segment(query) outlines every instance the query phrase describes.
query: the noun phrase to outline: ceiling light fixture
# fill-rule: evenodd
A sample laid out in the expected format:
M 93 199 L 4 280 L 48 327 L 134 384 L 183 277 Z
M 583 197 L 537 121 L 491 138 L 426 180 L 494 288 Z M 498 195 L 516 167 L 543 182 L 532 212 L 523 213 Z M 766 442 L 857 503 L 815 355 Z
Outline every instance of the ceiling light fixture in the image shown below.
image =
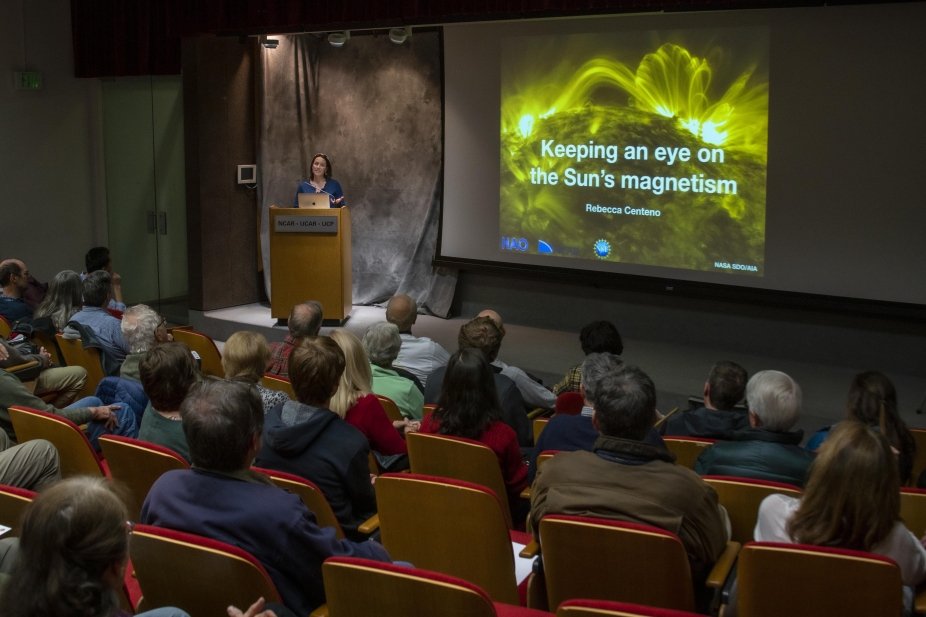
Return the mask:
M 345 30 L 346 31 L 330 33 L 327 38 L 328 42 L 334 47 L 342 47 L 346 41 L 350 39 L 350 32 Z
M 259 38 L 260 42 L 265 48 L 270 49 L 276 49 L 279 44 L 279 39 L 274 38 L 270 38 L 266 35 L 261 35 Z
M 396 44 L 400 44 L 404 43 L 407 38 L 411 37 L 412 33 L 412 28 L 410 26 L 403 28 L 392 28 L 389 32 L 389 40 Z

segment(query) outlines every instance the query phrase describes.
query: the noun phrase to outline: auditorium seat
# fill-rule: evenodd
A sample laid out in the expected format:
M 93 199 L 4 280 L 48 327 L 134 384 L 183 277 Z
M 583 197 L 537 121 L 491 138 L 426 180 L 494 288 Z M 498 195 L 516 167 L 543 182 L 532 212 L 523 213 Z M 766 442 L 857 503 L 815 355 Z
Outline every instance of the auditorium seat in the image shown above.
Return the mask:
M 131 521 L 140 521 L 141 508 L 153 484 L 167 471 L 189 469 L 189 465 L 179 454 L 163 446 L 117 435 L 102 435 L 98 439 L 112 478 L 128 487 L 129 495 L 126 504 Z
M 268 602 L 281 603 L 279 593 L 261 563 L 249 553 L 237 547 L 204 537 L 173 530 L 137 524 L 131 532 L 130 555 L 143 595 L 137 607 L 138 612 L 165 606 L 177 607 L 196 617 L 213 617 L 226 614 L 227 606 L 248 607 L 261 596 Z
M 691 612 L 695 610 L 695 596 L 687 553 L 680 539 L 670 532 L 654 527 L 610 520 L 559 515 L 543 517 L 538 527 L 544 565 L 544 575 L 549 610 L 556 610 L 563 601 L 576 598 L 617 601 Z M 722 587 L 735 561 L 740 544 L 729 541 L 726 549 L 707 578 L 707 587 L 715 589 Z
M 58 452 L 62 477 L 65 478 L 76 475 L 89 475 L 99 477 L 110 477 L 105 461 L 101 460 L 82 431 L 72 421 L 60 416 L 20 406 L 9 407 L 9 413 L 17 441 L 21 443 L 37 439 L 44 439 L 52 443 Z
M 54 362 L 61 366 L 68 366 L 66 361 L 60 350 L 55 337 L 38 330 L 33 330 L 32 337 L 32 342 L 39 347 L 44 347 L 47 352 L 51 355 Z
M 699 617 L 697 613 L 678 611 L 667 609 L 656 608 L 633 604 L 595 600 L 569 600 L 562 603 L 556 613 L 557 617 Z
M 534 443 L 536 444 L 542 432 L 545 428 L 550 418 L 539 418 L 534 420 L 532 424 L 533 431 Z
M 110 308 L 106 308 L 107 312 L 109 312 L 109 314 L 117 319 L 121 320 L 123 317 L 124 311 L 119 310 Z
M 723 476 L 703 476 L 702 479 L 712 486 L 718 494 L 719 503 L 726 509 L 730 519 L 732 531 L 731 540 L 742 543 L 753 541 L 753 534 L 758 518 L 758 510 L 761 503 L 767 496 L 776 493 L 792 497 L 801 498 L 802 490 L 798 487 L 782 483 L 742 478 Z
M 296 398 L 291 382 L 288 378 L 268 373 L 265 373 L 261 380 L 261 385 L 265 388 L 284 392 L 289 396 L 291 400 L 296 400 Z
M 901 488 L 900 493 L 900 515 L 906 527 L 918 538 L 926 535 L 926 489 L 910 488 Z
M 404 418 L 399 409 L 396 403 L 386 396 L 380 395 L 376 395 L 385 410 L 387 416 L 391 422 L 400 422 L 404 420 Z
M 223 379 L 225 378 L 224 370 L 221 363 L 221 355 L 213 340 L 207 335 L 191 329 L 174 329 L 172 332 L 174 340 L 185 343 L 189 348 L 200 356 L 202 364 L 201 371 L 204 375 L 209 375 Z
M 2 537 L 19 537 L 21 532 L 21 517 L 23 512 L 35 497 L 37 493 L 33 491 L 5 485 L 0 485 L 0 524 L 12 528 Z
M 756 542 L 746 544 L 740 554 L 738 569 L 737 613 L 739 617 L 818 617 L 822 615 L 837 615 L 841 617 L 900 617 L 904 614 L 901 571 L 895 562 L 885 557 L 864 552 L 804 545 Z
M 446 478 L 412 474 L 384 474 L 377 479 L 375 486 L 382 543 L 393 559 L 413 563 L 417 567 L 461 578 L 479 586 L 495 601 L 510 604 L 524 604 L 526 597 L 526 577 L 519 595 L 512 542 L 527 546 L 532 539 L 529 534 L 509 530 L 506 515 L 506 507 L 492 490 L 480 485 Z M 423 527 L 418 523 L 423 521 L 436 522 Z
M 333 557 L 326 560 L 322 568 L 329 614 L 333 617 L 460 617 L 551 617 L 549 613 L 492 601 L 491 597 L 478 586 L 458 578 L 417 568 L 411 568 L 362 559 Z
M 539 470 L 542 465 L 560 451 L 558 450 L 545 450 L 537 456 L 536 467 Z M 531 491 L 531 486 L 527 486 L 521 493 L 519 496 L 525 499 L 530 499 Z
M 12 326 L 8 320 L 0 314 L 0 336 L 5 340 L 8 338 L 12 330 Z
M 100 381 L 106 377 L 103 367 L 99 349 L 92 347 L 84 349 L 81 339 L 66 339 L 58 332 L 56 339 L 68 366 L 81 366 L 87 371 L 87 378 L 84 386 L 78 395 L 79 398 L 94 396 Z
M 713 439 L 686 437 L 663 437 L 664 442 L 668 450 L 676 455 L 676 464 L 693 469 L 696 460 L 703 450 L 709 447 L 718 440 Z
M 559 395 L 556 400 L 555 407 L 555 413 L 562 415 L 579 415 L 584 405 L 584 400 L 581 394 L 576 392 L 566 392 Z
M 316 485 L 308 480 L 295 475 L 279 471 L 255 467 L 251 470 L 267 475 L 273 482 L 277 486 L 299 496 L 308 509 L 314 513 L 319 527 L 331 527 L 335 529 L 337 539 L 344 539 L 344 533 L 334 513 L 322 492 Z
M 450 478 L 480 485 L 492 490 L 498 498 L 502 505 L 508 528 L 512 528 L 512 521 L 508 496 L 497 457 L 491 449 L 476 441 L 442 435 L 411 433 L 406 436 L 410 466 L 412 474 Z

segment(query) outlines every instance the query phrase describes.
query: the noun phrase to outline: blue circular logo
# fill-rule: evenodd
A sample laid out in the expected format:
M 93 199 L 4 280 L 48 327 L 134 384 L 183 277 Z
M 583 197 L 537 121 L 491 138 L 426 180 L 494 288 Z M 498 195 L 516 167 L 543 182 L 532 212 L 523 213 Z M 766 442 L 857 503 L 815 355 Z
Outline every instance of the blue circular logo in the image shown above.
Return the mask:
M 594 251 L 597 257 L 601 259 L 606 258 L 610 254 L 611 250 L 610 244 L 604 239 L 599 239 L 594 245 Z

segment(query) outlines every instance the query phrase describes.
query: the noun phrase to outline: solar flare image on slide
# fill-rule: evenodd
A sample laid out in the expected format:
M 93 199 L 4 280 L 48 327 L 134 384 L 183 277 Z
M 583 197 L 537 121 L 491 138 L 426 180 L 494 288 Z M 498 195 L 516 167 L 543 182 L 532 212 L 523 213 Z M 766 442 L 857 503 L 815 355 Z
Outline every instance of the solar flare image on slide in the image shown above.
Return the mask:
M 500 221 L 501 249 L 557 256 L 760 276 L 764 272 L 769 91 L 768 63 L 769 33 L 765 28 L 629 32 L 511 37 L 501 41 Z

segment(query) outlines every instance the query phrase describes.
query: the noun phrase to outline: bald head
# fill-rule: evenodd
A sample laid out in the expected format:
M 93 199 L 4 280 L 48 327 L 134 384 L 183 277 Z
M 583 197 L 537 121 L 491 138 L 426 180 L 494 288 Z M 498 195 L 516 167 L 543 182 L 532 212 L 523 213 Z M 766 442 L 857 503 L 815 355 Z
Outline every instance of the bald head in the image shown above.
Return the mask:
M 388 302 L 386 308 L 386 320 L 398 327 L 400 332 L 410 332 L 417 318 L 417 305 L 414 299 L 409 296 L 404 294 L 393 296 Z
M 323 321 L 323 309 L 321 303 L 314 301 L 309 301 L 293 307 L 288 320 L 288 327 L 291 335 L 295 338 L 313 337 L 318 335 Z
M 490 310 L 484 310 L 477 315 L 477 317 L 487 317 L 493 320 L 501 331 L 503 337 L 505 334 L 505 330 L 503 322 L 501 317 L 496 311 Z

